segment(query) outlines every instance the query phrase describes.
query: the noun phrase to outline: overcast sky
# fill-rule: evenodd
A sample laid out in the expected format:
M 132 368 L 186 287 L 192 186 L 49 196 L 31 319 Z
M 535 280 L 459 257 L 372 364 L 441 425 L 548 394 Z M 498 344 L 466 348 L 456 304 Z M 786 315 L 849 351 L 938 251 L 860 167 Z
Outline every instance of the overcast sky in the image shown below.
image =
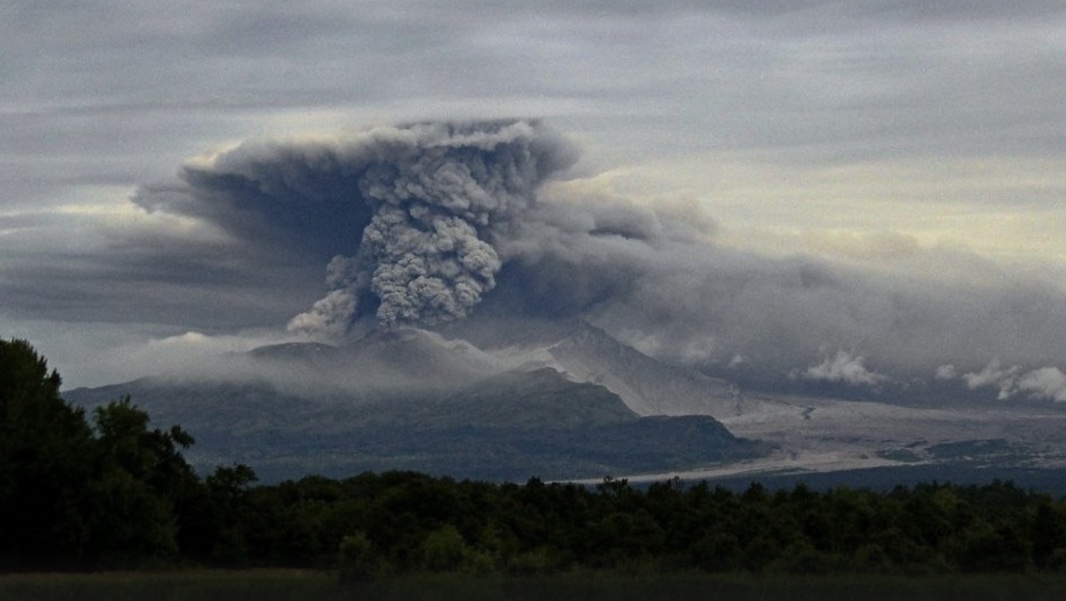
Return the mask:
M 197 349 L 238 350 L 284 335 L 286 322 L 325 294 L 324 265 L 297 255 L 237 244 L 217 224 L 133 202 L 146 188 L 173 179 L 183 164 L 250 140 L 341 138 L 369 127 L 430 119 L 539 118 L 578 147 L 581 158 L 564 176 L 643 204 L 684 202 L 713 223 L 716 247 L 770 261 L 813 260 L 875 281 L 879 273 L 914 281 L 958 281 L 999 290 L 1030 289 L 1050 307 L 1062 306 L 1066 292 L 1066 8 L 1060 0 L 929 0 L 610 2 L 261 1 L 257 2 L 0 1 L 0 336 L 28 337 L 73 386 L 123 381 Z M 837 348 L 839 340 L 826 339 L 825 364 L 810 358 L 810 373 L 850 365 L 863 348 Z M 1066 368 L 1061 348 L 1046 343 L 1019 354 L 1035 368 Z M 1038 322 L 1022 296 L 1019 337 Z M 1050 335 L 1066 339 L 1055 307 Z M 947 375 L 948 352 L 930 357 Z M 1004 359 L 992 346 L 983 361 Z

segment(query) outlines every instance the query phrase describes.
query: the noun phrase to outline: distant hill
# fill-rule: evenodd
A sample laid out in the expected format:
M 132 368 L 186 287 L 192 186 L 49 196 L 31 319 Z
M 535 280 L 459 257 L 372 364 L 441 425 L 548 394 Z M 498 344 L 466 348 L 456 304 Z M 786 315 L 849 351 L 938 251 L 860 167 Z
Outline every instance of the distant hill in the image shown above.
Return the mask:
M 442 331 L 442 335 L 469 342 L 483 352 L 518 369 L 549 367 L 564 374 L 571 380 L 599 384 L 619 395 L 632 410 L 642 415 L 711 415 L 720 419 L 735 412 L 735 394 L 728 382 L 707 376 L 695 370 L 662 362 L 618 341 L 601 329 L 582 321 L 515 321 L 472 318 L 451 325 Z
M 129 395 L 161 425 L 180 424 L 198 440 L 188 454 L 190 461 L 203 467 L 240 462 L 253 466 L 266 482 L 315 473 L 339 478 L 366 470 L 409 469 L 463 478 L 523 481 L 533 475 L 546 479 L 580 478 L 691 468 L 756 456 L 766 451 L 765 444 L 736 438 L 710 416 L 639 416 L 602 385 L 571 381 L 555 370 L 543 368 L 527 372 L 507 371 L 445 391 L 379 393 L 375 396 L 284 392 L 266 382 L 186 381 L 163 378 L 146 378 L 124 384 L 65 392 L 67 400 L 87 408 Z M 280 354 L 337 367 L 349 353 L 333 348 L 291 346 L 255 351 L 277 360 Z M 348 369 L 359 369 L 357 360 Z
M 381 329 L 339 345 L 288 343 L 213 358 L 212 372 L 160 375 L 114 386 L 65 392 L 68 400 L 87 407 L 129 395 L 161 425 L 180 424 L 198 439 L 188 459 L 204 467 L 241 462 L 251 465 L 268 481 L 314 473 L 340 477 L 364 470 L 409 469 L 459 477 L 522 480 L 534 475 L 547 479 L 599 479 L 605 475 L 659 479 L 686 474 L 711 478 L 734 474 L 741 482 L 774 474 L 805 474 L 889 467 L 975 466 L 980 468 L 1059 469 L 1066 465 L 1066 444 L 1060 435 L 1066 424 L 1066 405 L 945 401 L 920 389 L 907 403 L 755 390 L 651 357 L 581 320 L 516 320 L 490 314 L 450 323 L 434 331 L 413 328 Z

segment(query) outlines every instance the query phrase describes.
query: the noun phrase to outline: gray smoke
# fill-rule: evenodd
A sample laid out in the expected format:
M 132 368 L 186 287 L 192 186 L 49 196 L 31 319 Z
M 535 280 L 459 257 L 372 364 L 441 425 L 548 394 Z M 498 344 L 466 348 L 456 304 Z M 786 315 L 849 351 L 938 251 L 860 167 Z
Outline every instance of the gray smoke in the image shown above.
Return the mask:
M 648 202 L 598 192 L 574 180 L 546 187 L 520 230 L 499 247 L 506 264 L 497 278 L 500 284 L 480 310 L 544 316 L 580 316 L 652 356 L 705 369 L 717 374 L 744 374 L 745 379 L 834 383 L 871 387 L 931 378 L 938 366 L 952 363 L 961 371 L 979 370 L 992 359 L 1031 369 L 1058 367 L 1066 347 L 1066 296 L 1038 278 L 962 252 L 932 248 L 915 250 L 909 257 L 886 264 L 862 264 L 802 255 L 773 258 L 719 244 L 715 223 L 704 215 L 698 203 Z M 1045 370 L 1027 381 L 1032 390 L 1056 390 L 1056 371 Z
M 1066 398 L 1059 360 L 1066 351 L 1066 296 L 1057 285 L 965 252 L 916 247 L 886 263 L 867 264 L 801 255 L 773 258 L 719 244 L 717 226 L 698 201 L 637 199 L 618 194 L 601 178 L 562 180 L 559 176 L 576 161 L 575 148 L 540 123 L 520 120 L 467 123 L 427 123 L 375 129 L 342 139 L 252 143 L 185 165 L 179 182 L 142 188 L 134 200 L 147 208 L 188 215 L 220 227 L 240 241 L 241 251 L 282 252 L 289 262 L 326 268 L 326 294 L 290 321 L 289 330 L 318 337 L 339 337 L 366 321 L 386 325 L 436 325 L 476 314 L 555 319 L 562 316 L 585 319 L 653 356 L 718 372 L 733 370 L 788 381 L 875 386 L 945 375 L 950 364 L 957 374 L 979 374 L 993 360 L 1018 368 L 999 383 L 1006 391 Z
M 536 121 L 512 120 L 463 123 L 426 123 L 375 129 L 341 142 L 298 142 L 243 145 L 203 163 L 186 165 L 182 172 L 183 186 L 147 189 L 135 198 L 141 205 L 204 217 L 247 239 L 280 242 L 320 256 L 332 256 L 327 267 L 328 294 L 290 322 L 289 331 L 319 336 L 342 336 L 355 321 L 372 314 L 386 326 L 402 324 L 429 325 L 466 316 L 495 285 L 502 262 L 494 244 L 498 236 L 534 204 L 536 188 L 549 176 L 571 165 L 577 157 L 571 145 Z

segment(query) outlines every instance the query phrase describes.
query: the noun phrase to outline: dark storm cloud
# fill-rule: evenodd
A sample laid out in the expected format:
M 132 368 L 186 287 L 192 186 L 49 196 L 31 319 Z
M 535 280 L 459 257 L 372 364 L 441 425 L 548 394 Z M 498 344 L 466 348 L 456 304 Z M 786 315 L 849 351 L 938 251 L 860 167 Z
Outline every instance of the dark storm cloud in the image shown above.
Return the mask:
M 154 323 L 185 331 L 191 321 L 205 331 L 220 331 L 236 327 L 249 327 L 286 319 L 294 308 L 312 299 L 321 274 L 296 258 L 264 248 L 250 248 L 218 236 L 194 237 L 179 224 L 169 223 L 147 225 L 91 222 L 87 216 L 74 213 L 57 218 L 55 214 L 0 218 L 0 234 L 11 249 L 0 257 L 0 297 L 6 318 L 105 323 L 114 325 Z M 58 229 L 69 233 L 68 239 L 50 234 Z M 118 222 L 116 218 L 106 215 L 96 219 Z M 130 221 L 144 220 L 136 214 Z

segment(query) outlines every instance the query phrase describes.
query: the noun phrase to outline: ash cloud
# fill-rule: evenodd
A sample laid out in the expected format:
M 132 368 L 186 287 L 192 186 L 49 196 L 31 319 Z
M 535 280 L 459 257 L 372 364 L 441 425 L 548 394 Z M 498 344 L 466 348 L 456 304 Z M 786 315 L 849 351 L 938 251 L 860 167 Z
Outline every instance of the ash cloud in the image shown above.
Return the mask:
M 585 182 L 567 181 L 548 185 L 523 228 L 500 249 L 506 259 L 498 288 L 487 300 L 485 309 L 551 316 L 580 316 L 654 357 L 699 368 L 711 374 L 756 386 L 817 388 L 819 382 L 869 390 L 904 391 L 914 380 L 928 380 L 938 365 L 954 364 L 960 373 L 979 372 L 994 356 L 1029 369 L 1053 365 L 1066 351 L 1066 299 L 1061 291 L 1032 274 L 961 251 L 922 247 L 887 266 L 803 255 L 774 258 L 732 248 L 718 241 L 719 226 L 697 204 L 678 201 L 648 203 L 619 195 Z M 1051 371 L 1024 381 L 1032 398 L 1054 398 L 1057 382 Z M 848 349 L 828 356 L 825 349 Z
M 773 258 L 727 246 L 719 241 L 720 226 L 697 200 L 635 198 L 616 192 L 607 176 L 579 178 L 570 173 L 578 152 L 562 137 L 537 121 L 512 120 L 464 123 L 424 123 L 375 129 L 339 139 L 250 143 L 185 165 L 177 182 L 143 188 L 134 200 L 142 206 L 208 221 L 253 248 L 279 248 L 319 270 L 326 266 L 326 294 L 290 320 L 289 332 L 332 340 L 363 331 L 362 325 L 439 327 L 478 314 L 516 318 L 582 318 L 652 356 L 746 382 L 830 384 L 874 388 L 921 379 L 953 380 L 971 388 L 994 386 L 1007 396 L 1023 393 L 1034 398 L 1066 399 L 1066 385 L 1054 362 L 1066 352 L 1066 295 L 1056 287 L 973 254 L 916 246 L 890 267 L 803 255 Z M 828 356 L 825 349 L 850 349 Z
M 569 144 L 535 120 L 446 123 L 420 123 L 399 127 L 377 128 L 341 142 L 291 142 L 247 144 L 222 154 L 184 165 L 179 184 L 144 188 L 134 201 L 146 208 L 180 213 L 212 221 L 237 236 L 258 243 L 282 244 L 322 260 L 331 256 L 327 269 L 328 294 L 290 322 L 290 331 L 320 337 L 341 337 L 356 321 L 372 315 L 381 325 L 431 325 L 466 316 L 495 285 L 502 261 L 495 245 L 499 235 L 533 205 L 537 186 L 575 161 L 577 155 Z

